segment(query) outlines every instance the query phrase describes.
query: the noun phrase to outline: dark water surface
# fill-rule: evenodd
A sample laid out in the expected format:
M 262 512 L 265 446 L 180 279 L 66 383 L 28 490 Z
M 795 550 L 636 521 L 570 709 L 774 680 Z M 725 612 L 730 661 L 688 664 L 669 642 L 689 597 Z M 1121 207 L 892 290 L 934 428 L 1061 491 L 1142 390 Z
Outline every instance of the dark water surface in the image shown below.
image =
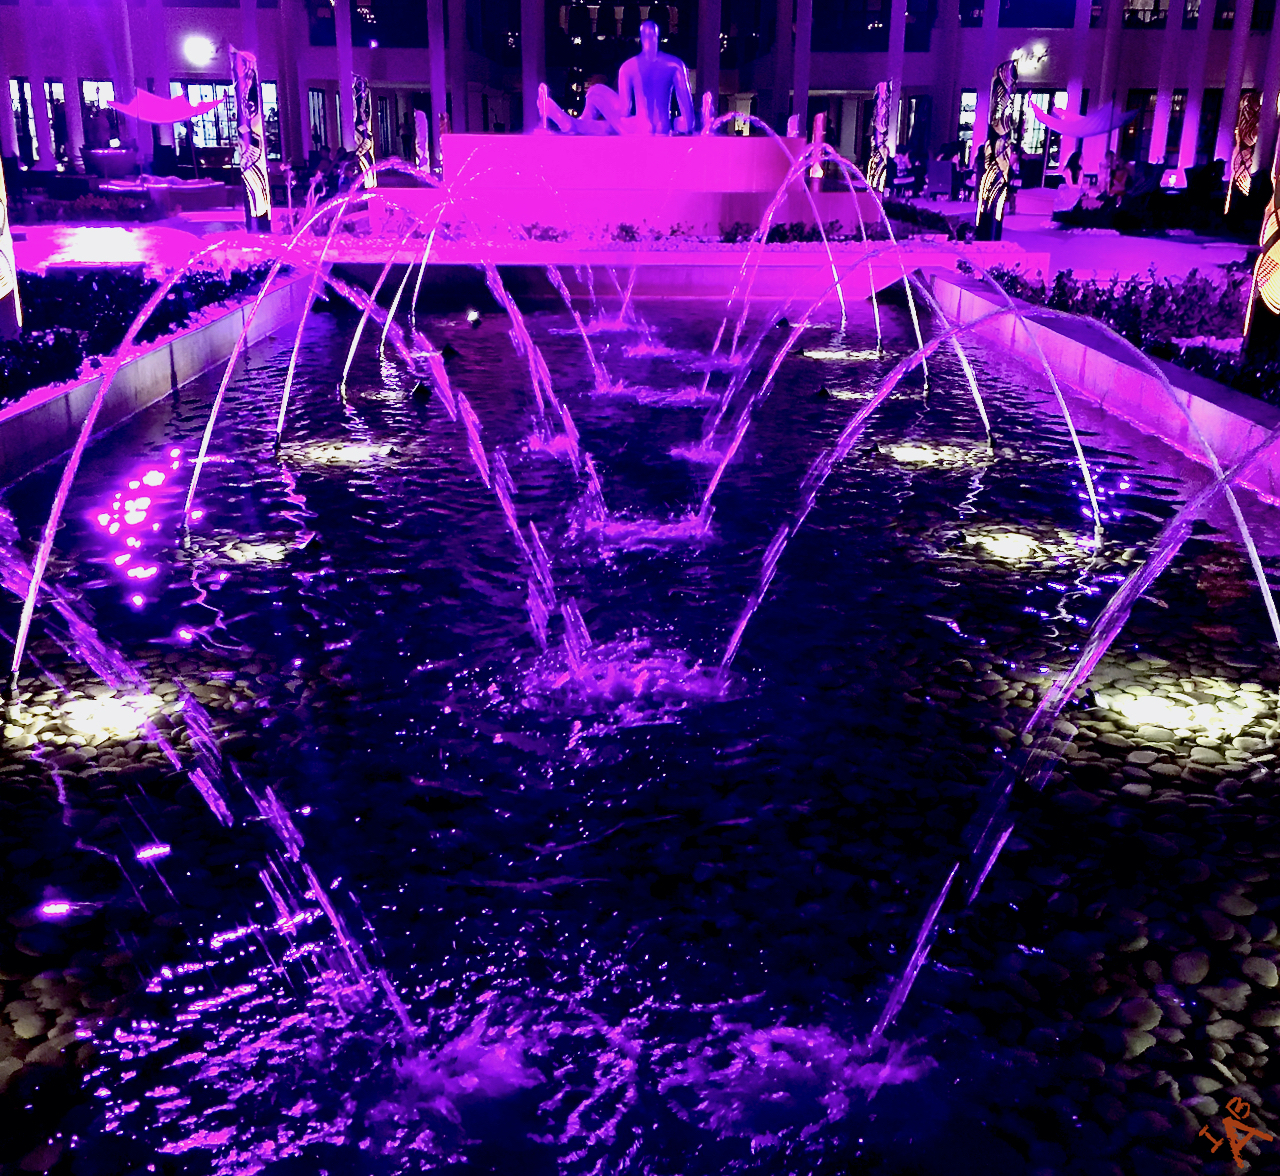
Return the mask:
M 335 388 L 354 320 L 321 314 L 308 334 L 280 455 L 271 444 L 288 343 L 257 348 L 222 411 L 186 548 L 177 521 L 215 381 L 205 378 L 92 447 L 67 512 L 55 575 L 155 685 L 180 681 L 214 716 L 233 828 L 220 827 L 193 785 L 127 736 L 101 740 L 96 764 L 63 764 L 67 807 L 84 852 L 115 855 L 130 882 L 68 901 L 142 907 L 153 927 L 120 935 L 150 985 L 94 1031 L 101 1050 L 74 1133 L 75 1171 L 633 1173 L 1035 1172 L 1130 1170 L 1130 1150 L 1192 1145 L 1099 1127 L 1092 1058 L 1102 1047 L 1045 1025 L 1081 1023 L 1094 979 L 1053 947 L 1078 912 L 1072 885 L 1135 885 L 1124 846 L 1104 848 L 1079 869 L 1076 818 L 1037 799 L 988 886 L 990 905 L 952 921 L 884 1050 L 863 1044 L 982 795 L 1049 674 L 1068 665 L 1087 623 L 1204 471 L 1077 404 L 1105 514 L 1105 549 L 1096 558 L 1081 474 L 1044 382 L 992 355 L 974 357 L 996 435 L 992 451 L 953 357 L 907 379 L 826 485 L 751 624 L 721 699 L 707 684 L 805 470 L 907 347 L 907 317 L 888 309 L 886 358 L 788 358 L 716 497 L 711 533 L 702 542 L 647 543 L 645 520 L 676 520 L 698 502 L 710 469 L 671 454 L 697 441 L 706 409 L 598 395 L 566 314 L 529 317 L 616 517 L 632 522 L 630 547 L 601 544 L 571 464 L 537 447 L 528 372 L 497 316 L 420 323 L 436 344 L 451 343 L 450 378 L 473 402 L 487 451 L 505 456 L 520 524 L 537 523 L 563 600 L 576 600 L 595 644 L 627 669 L 610 698 L 576 692 L 554 617 L 551 655 L 540 654 L 525 612 L 531 572 L 474 467 L 463 431 L 367 338 L 342 400 Z M 1205 585 L 1206 552 L 1244 573 L 1237 544 L 1205 525 L 1121 642 L 1202 665 L 1266 639 L 1256 594 L 1217 599 Z M 698 312 L 643 306 L 652 339 L 676 354 L 627 354 L 634 331 L 593 336 L 608 371 L 634 389 L 697 388 L 716 321 Z M 35 535 L 54 475 L 38 475 L 9 494 L 25 535 Z M 866 351 L 873 329 L 807 332 L 807 349 Z M 648 657 L 676 678 L 635 692 L 635 663 Z M 1271 509 L 1245 502 L 1266 552 L 1277 548 Z M 194 754 L 175 690 L 161 692 L 184 754 Z M 1051 1014 L 1017 985 L 1054 987 L 1068 1014 Z M 1226 669 L 1235 679 L 1263 668 L 1262 655 Z M 1121 1117 L 1144 1107 L 1120 1080 Z M 1021 950 L 1016 985 L 995 961 Z M 1231 623 L 1230 641 L 1193 626 Z

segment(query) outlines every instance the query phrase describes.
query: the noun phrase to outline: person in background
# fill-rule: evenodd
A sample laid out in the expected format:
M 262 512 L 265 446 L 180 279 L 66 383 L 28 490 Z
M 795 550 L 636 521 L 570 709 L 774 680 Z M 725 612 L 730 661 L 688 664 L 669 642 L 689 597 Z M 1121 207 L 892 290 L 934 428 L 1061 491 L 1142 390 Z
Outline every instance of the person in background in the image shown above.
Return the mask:
M 1082 173 L 1082 161 L 1081 152 L 1077 150 L 1067 160 L 1062 170 L 1063 183 L 1059 186 L 1054 195 L 1053 213 L 1072 211 L 1081 203 L 1084 193 L 1081 183 Z

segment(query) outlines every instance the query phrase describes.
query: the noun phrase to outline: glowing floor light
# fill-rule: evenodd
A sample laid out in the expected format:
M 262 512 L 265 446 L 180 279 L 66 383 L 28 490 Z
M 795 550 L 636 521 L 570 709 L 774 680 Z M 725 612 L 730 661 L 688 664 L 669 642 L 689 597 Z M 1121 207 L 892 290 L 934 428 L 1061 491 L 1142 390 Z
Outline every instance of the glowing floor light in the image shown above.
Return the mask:
M 1040 552 L 1040 545 L 1030 537 L 1016 532 L 995 532 L 977 536 L 976 543 L 986 549 L 988 553 L 1000 559 L 1011 560 L 1026 559 Z
M 109 697 L 97 699 L 74 699 L 63 705 L 57 713 L 60 726 L 69 733 L 84 736 L 99 734 L 115 739 L 136 735 L 147 721 L 163 704 L 155 697 L 125 699 Z

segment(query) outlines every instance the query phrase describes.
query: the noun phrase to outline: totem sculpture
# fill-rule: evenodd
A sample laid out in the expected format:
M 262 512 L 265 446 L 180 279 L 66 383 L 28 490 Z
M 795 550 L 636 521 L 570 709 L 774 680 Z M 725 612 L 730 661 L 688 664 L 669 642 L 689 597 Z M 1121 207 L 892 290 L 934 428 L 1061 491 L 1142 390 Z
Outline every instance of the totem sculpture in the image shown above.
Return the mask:
M 1245 92 L 1240 97 L 1234 139 L 1234 144 L 1229 172 L 1230 176 L 1224 208 L 1224 215 L 1230 209 L 1233 192 L 1237 190 L 1245 197 L 1250 193 L 1251 175 L 1258 135 L 1260 98 L 1257 92 Z
M 0 168 L 0 339 L 15 338 L 22 327 L 22 314 L 17 283 L 17 270 L 12 237 L 8 218 L 7 197 L 3 172 Z
M 353 81 L 355 148 L 355 159 L 358 183 L 365 188 L 376 187 L 376 174 L 374 170 L 374 158 L 372 112 L 372 101 L 367 78 L 355 74 Z
M 892 82 L 882 82 L 877 84 L 875 92 L 875 102 L 871 130 L 871 146 L 865 174 L 868 185 L 874 191 L 883 192 L 886 186 L 889 159 L 887 142 L 892 90 Z
M 1002 62 L 995 70 L 991 86 L 987 137 L 979 163 L 981 174 L 977 189 L 977 213 L 975 238 L 979 240 L 1001 240 L 1004 210 L 1011 188 L 1011 168 L 1013 92 L 1017 82 L 1017 68 L 1013 60 Z
M 271 197 L 257 60 L 255 54 L 230 47 L 238 125 L 240 156 L 240 168 L 246 196 L 246 227 L 248 231 L 271 232 Z
M 1261 251 L 1255 263 L 1244 325 L 1245 352 L 1252 355 L 1267 356 L 1280 341 L 1280 211 L 1276 189 L 1280 184 L 1280 151 L 1277 152 L 1272 165 L 1272 194 L 1267 204 L 1259 238 Z M 1276 102 L 1280 112 L 1280 96 Z
M 416 108 L 413 113 L 415 133 L 415 162 L 418 167 L 426 169 L 430 167 L 428 122 L 426 112 Z

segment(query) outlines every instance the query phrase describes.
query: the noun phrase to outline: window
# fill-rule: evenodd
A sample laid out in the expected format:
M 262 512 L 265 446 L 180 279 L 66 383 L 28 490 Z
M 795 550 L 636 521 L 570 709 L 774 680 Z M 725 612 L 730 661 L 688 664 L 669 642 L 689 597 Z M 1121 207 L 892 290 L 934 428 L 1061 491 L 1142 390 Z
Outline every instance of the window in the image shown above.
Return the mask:
M 1055 109 L 1065 109 L 1067 102 L 1066 90 L 1051 91 L 1017 91 L 1013 97 L 1012 123 L 1015 142 L 1024 155 L 1034 157 L 1044 155 L 1047 146 L 1051 165 L 1057 162 L 1060 135 L 1051 132 L 1034 114 L 1032 105 L 1047 113 Z
M 1255 0 L 1251 24 L 1252 31 L 1268 32 L 1273 28 L 1276 4 L 1276 0 Z
M 1198 131 L 1195 162 L 1197 166 L 1210 162 L 1214 157 L 1217 132 L 1223 101 L 1223 89 L 1205 89 L 1202 99 Z
M 62 82 L 45 80 L 45 97 L 52 128 L 55 157 L 63 163 L 68 162 L 67 127 L 64 86 Z
M 1121 157 L 1130 161 L 1146 161 L 1149 157 L 1154 122 L 1157 91 L 1148 89 L 1129 89 L 1126 110 L 1139 112 L 1138 116 L 1125 125 L 1121 132 L 1119 150 Z
M 1186 0 L 1183 15 L 1183 20 L 1182 24 L 1184 29 L 1192 29 L 1197 28 L 1200 5 L 1200 0 Z
M 960 11 L 960 26 L 973 28 L 981 27 L 983 20 L 984 5 L 983 0 L 961 0 Z
M 1072 28 L 1074 23 L 1074 0 L 1001 0 L 999 26 L 1003 28 Z
M 19 157 L 30 166 L 39 159 L 36 131 L 36 125 L 30 83 L 26 78 L 9 78 L 10 102 L 13 113 L 18 141 Z
M 1123 17 L 1123 27 L 1128 28 L 1142 28 L 1161 29 L 1166 26 L 1169 6 L 1169 0 L 1124 0 Z
M 1229 30 L 1233 28 L 1235 12 L 1235 0 L 1216 0 L 1213 28 L 1217 30 Z
M 937 19 L 938 9 L 938 0 L 907 0 L 906 22 L 904 48 L 905 52 L 929 52 L 931 45 L 931 34 Z
M 312 148 L 317 151 L 321 148 L 329 146 L 327 111 L 327 97 L 325 89 L 312 88 L 308 89 L 308 101 L 309 123 Z
M 977 100 L 977 90 L 963 90 L 961 94 L 957 138 L 966 144 L 962 153 L 966 164 L 970 161 L 972 153 Z
M 176 82 L 171 82 L 171 95 L 177 97 L 184 94 L 193 106 L 217 99 L 221 104 L 195 118 L 189 123 L 194 136 L 194 145 L 197 149 L 212 148 L 235 148 L 239 143 L 233 89 L 231 81 L 201 82 Z M 174 124 L 175 144 L 181 155 L 181 149 L 186 143 L 189 124 Z
M 812 46 L 820 52 L 887 52 L 889 45 L 890 0 L 814 0 Z
M 394 150 L 396 137 L 397 117 L 396 100 L 395 96 L 379 95 L 377 101 L 377 144 L 380 157 L 384 159 L 399 153 Z
M 120 141 L 120 115 L 107 104 L 116 99 L 113 82 L 87 79 L 81 81 L 82 119 L 86 148 L 118 146 Z
M 1166 139 L 1164 161 L 1171 166 L 1176 166 L 1180 150 L 1181 136 L 1185 120 L 1187 93 L 1186 89 L 1175 89 L 1172 94 L 1168 132 Z

